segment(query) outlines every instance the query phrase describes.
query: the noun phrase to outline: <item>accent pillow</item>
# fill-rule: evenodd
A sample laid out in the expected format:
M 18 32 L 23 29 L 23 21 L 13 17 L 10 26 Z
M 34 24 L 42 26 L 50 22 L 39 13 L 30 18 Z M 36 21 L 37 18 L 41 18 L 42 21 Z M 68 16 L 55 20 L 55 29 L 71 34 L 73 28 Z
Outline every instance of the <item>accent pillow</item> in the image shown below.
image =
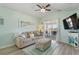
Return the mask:
M 34 34 L 32 33 L 30 33 L 30 38 L 34 38 Z

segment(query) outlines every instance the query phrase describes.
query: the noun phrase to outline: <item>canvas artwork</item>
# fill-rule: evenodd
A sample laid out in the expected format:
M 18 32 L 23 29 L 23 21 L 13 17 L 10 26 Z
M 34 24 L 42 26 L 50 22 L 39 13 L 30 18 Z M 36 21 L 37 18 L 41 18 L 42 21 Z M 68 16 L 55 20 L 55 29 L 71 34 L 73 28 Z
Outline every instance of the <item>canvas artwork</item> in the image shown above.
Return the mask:
M 4 23 L 4 19 L 2 18 L 0 18 L 0 25 L 3 25 Z
M 32 23 L 28 21 L 19 21 L 19 24 L 18 22 L 19 27 L 23 27 L 27 26 L 32 25 Z
M 78 33 L 69 33 L 69 43 L 75 46 L 78 46 L 79 41 L 78 40 Z

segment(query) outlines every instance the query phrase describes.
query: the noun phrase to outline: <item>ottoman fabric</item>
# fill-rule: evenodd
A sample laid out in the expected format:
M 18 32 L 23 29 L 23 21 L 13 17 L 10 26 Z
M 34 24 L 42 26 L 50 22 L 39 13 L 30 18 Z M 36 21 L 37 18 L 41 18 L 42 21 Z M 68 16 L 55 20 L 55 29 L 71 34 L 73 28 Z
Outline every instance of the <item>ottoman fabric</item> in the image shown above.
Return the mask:
M 51 40 L 46 38 L 42 38 L 44 39 L 39 39 L 36 43 L 36 48 L 37 48 L 43 51 L 47 49 L 51 44 Z

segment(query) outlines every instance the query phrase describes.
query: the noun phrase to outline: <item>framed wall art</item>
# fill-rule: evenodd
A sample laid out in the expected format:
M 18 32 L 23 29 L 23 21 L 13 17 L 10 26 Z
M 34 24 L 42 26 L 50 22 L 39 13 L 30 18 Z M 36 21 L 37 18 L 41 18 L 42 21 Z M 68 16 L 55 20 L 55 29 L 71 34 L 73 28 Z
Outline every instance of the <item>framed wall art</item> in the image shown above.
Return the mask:
M 32 25 L 32 22 L 28 21 L 26 21 L 20 20 L 22 21 L 19 21 L 18 25 L 19 27 L 23 27 L 27 26 Z
M 4 25 L 4 19 L 2 18 L 0 18 L 0 25 Z

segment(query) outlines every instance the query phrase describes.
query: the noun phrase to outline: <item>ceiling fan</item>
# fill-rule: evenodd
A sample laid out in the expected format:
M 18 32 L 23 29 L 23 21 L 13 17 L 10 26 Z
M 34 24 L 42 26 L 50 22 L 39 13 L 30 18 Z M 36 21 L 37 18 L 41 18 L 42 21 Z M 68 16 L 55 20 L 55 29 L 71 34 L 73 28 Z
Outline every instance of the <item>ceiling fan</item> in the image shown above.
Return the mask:
M 51 5 L 49 4 L 48 4 L 45 6 L 41 6 L 37 4 L 36 7 L 37 5 L 40 9 L 34 11 L 42 11 L 40 12 L 45 13 L 46 11 L 50 11 L 52 10 L 47 8 Z

